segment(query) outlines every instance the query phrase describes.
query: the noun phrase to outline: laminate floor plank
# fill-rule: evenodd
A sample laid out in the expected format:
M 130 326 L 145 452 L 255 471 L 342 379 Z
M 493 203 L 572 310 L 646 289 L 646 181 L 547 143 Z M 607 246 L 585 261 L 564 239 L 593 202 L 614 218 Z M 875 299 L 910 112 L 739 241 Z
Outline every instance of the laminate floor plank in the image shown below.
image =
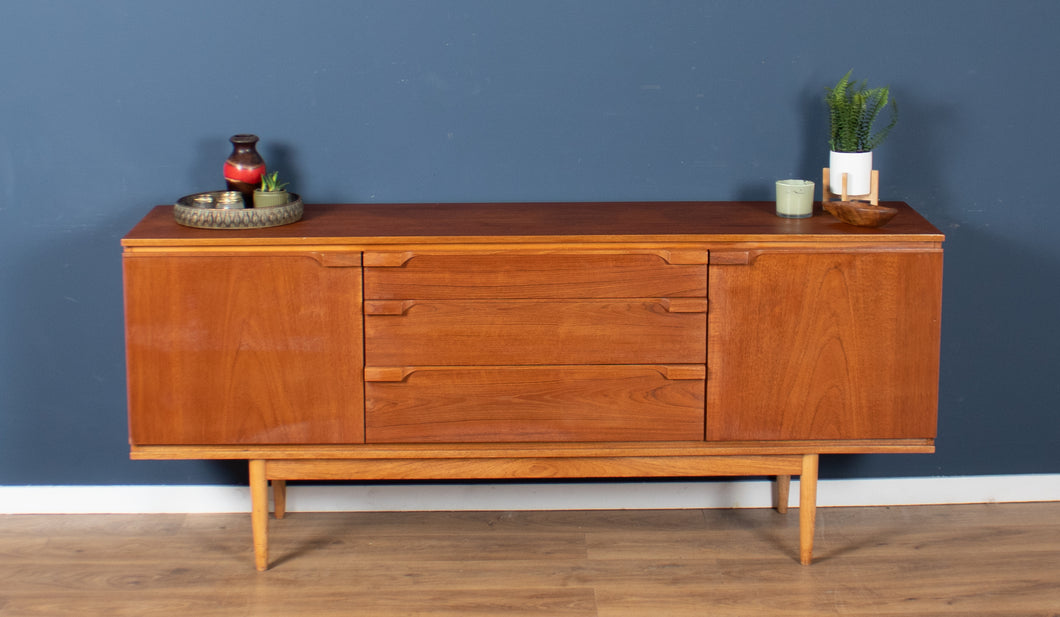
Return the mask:
M 270 522 L 272 569 L 261 574 L 254 570 L 248 514 L 130 515 L 0 515 L 0 617 L 68 616 L 193 617 L 469 616 L 674 617 L 711 615 L 724 617 L 777 616 L 1060 617 L 1060 503 L 1054 503 L 818 509 L 815 565 L 798 565 L 798 510 L 782 516 L 770 510 L 702 510 L 535 512 L 292 513 L 284 520 Z

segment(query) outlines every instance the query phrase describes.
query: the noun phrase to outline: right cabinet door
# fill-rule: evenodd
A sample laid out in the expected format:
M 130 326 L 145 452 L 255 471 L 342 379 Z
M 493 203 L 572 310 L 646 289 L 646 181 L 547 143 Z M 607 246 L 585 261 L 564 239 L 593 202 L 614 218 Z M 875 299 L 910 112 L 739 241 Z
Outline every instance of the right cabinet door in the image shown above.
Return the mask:
M 750 252 L 745 259 L 715 259 L 712 253 L 709 277 L 708 358 L 706 432 L 707 440 L 926 439 L 935 437 L 938 393 L 942 260 L 941 250 L 921 251 L 822 253 Z

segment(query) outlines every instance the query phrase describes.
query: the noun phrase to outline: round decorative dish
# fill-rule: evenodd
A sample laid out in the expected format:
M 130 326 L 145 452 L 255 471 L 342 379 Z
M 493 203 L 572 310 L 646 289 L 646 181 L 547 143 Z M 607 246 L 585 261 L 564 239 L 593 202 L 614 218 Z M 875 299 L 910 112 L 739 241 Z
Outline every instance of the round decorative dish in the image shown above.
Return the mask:
M 177 201 L 174 207 L 174 217 L 176 222 L 185 226 L 208 229 L 245 229 L 260 228 L 284 225 L 296 222 L 303 217 L 304 205 L 298 194 L 290 193 L 291 201 L 283 205 L 265 208 L 231 208 L 205 207 L 195 204 L 204 204 L 217 203 L 217 199 L 227 191 L 215 191 L 184 196 Z

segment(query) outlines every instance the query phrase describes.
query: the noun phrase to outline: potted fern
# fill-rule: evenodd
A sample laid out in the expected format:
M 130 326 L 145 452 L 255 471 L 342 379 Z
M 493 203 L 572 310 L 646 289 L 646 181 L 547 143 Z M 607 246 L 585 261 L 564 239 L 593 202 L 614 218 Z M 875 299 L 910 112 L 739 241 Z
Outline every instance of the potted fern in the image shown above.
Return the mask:
M 857 83 L 849 81 L 852 70 L 846 73 L 833 88 L 826 88 L 826 101 L 830 114 L 830 173 L 829 188 L 832 193 L 840 194 L 842 190 L 842 176 L 847 173 L 847 194 L 861 196 L 871 192 L 872 151 L 883 142 L 897 121 L 897 106 L 889 92 L 889 87 L 868 88 L 865 81 Z M 890 121 L 882 128 L 875 130 L 874 126 L 886 107 L 890 107 Z
M 287 204 L 290 200 L 290 195 L 285 189 L 288 183 L 279 181 L 278 172 L 274 171 L 262 175 L 260 188 L 255 190 L 253 196 L 253 206 L 256 208 L 264 208 L 280 206 Z

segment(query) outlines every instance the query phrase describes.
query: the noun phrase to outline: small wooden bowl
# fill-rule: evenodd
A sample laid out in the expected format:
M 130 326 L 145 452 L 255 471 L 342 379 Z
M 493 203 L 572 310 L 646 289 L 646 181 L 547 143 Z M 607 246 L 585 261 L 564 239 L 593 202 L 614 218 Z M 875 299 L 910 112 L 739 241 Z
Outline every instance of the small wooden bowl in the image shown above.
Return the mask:
M 876 206 L 866 202 L 852 201 L 831 201 L 823 203 L 823 209 L 842 221 L 855 226 L 879 227 L 890 221 L 899 211 L 895 208 L 880 206 Z

